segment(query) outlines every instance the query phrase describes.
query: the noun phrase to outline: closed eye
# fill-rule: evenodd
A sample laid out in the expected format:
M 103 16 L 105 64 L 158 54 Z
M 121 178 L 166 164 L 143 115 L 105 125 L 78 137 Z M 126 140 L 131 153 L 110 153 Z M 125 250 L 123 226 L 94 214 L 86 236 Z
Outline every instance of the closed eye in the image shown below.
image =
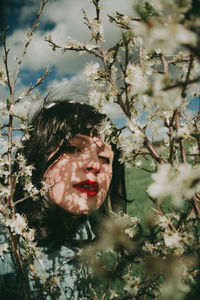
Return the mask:
M 110 158 L 103 156 L 98 156 L 99 159 L 101 163 L 111 164 L 110 163 Z
M 78 146 L 66 145 L 64 151 L 66 153 L 74 153 L 81 152 L 81 150 Z

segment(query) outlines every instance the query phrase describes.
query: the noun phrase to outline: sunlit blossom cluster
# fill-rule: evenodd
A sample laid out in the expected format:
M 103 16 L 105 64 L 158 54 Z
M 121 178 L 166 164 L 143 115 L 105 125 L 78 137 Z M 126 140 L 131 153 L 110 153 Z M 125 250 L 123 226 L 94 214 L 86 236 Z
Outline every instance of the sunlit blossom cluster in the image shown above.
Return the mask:
M 0 85 L 5 85 L 7 80 L 7 78 L 6 73 L 4 68 L 0 67 Z
M 183 44 L 187 45 L 192 44 L 196 45 L 197 40 L 196 39 L 196 35 L 192 32 L 188 30 L 183 26 L 179 24 L 169 23 L 165 23 L 160 26 L 159 27 L 160 23 L 156 23 L 152 24 L 152 27 L 148 27 L 147 25 L 136 23 L 136 26 L 133 26 L 133 30 L 134 34 L 138 35 L 143 37 L 145 47 L 149 50 L 153 50 L 156 49 L 158 53 L 161 52 L 167 54 L 173 54 L 178 47 Z
M 94 20 L 90 20 L 89 23 L 89 28 L 91 28 L 91 35 L 92 39 L 97 39 L 101 41 L 104 41 L 103 36 L 103 26 L 102 26 L 100 21 L 96 19 L 92 19 Z
M 124 276 L 125 282 L 126 280 L 126 286 L 125 284 L 124 290 L 126 290 L 129 295 L 133 296 L 137 296 L 137 294 L 139 290 L 140 278 L 136 277 L 137 276 L 132 276 L 128 274 Z
M 135 64 L 131 64 L 129 63 L 126 70 L 126 74 L 125 81 L 129 86 L 130 92 L 129 90 L 130 95 L 134 95 L 133 96 L 139 93 L 139 94 L 144 93 L 144 92 L 148 87 L 148 83 L 147 78 L 143 70 L 138 66 L 133 65 Z
M 158 172 L 152 175 L 153 181 L 149 186 L 147 190 L 150 196 L 159 200 L 159 201 L 163 201 L 167 196 L 170 196 L 174 204 L 178 206 L 182 206 L 184 204 L 184 200 L 190 200 L 195 194 L 200 192 L 200 180 L 199 182 L 200 174 L 200 169 L 198 165 L 193 167 L 189 164 L 182 164 L 174 168 L 169 164 L 165 164 L 160 166 Z

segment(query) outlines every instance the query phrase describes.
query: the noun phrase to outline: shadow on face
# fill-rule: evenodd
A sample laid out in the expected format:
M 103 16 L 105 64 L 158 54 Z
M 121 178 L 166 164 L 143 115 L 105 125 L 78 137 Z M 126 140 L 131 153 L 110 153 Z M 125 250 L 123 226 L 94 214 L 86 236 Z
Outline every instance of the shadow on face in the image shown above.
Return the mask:
M 58 205 L 67 211 L 74 214 L 89 214 L 91 209 L 99 209 L 103 203 L 106 197 L 112 177 L 112 165 L 114 154 L 110 145 L 104 142 L 99 137 L 91 137 L 84 135 L 78 134 L 67 144 L 63 152 L 60 156 L 45 172 L 44 177 L 47 183 L 51 185 L 49 192 L 50 198 Z M 58 150 L 58 149 L 50 155 L 49 160 Z

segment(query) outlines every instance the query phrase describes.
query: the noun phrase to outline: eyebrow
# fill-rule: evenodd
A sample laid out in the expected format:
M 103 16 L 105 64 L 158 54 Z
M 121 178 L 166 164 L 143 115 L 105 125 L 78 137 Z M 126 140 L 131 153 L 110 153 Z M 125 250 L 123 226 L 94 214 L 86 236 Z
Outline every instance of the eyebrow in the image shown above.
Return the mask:
M 89 136 L 75 135 L 74 138 L 73 136 L 71 140 L 76 139 L 80 139 L 84 141 L 89 142 L 90 137 Z
M 45 170 L 44 168 L 45 172 L 48 168 L 50 166 L 56 161 L 63 152 L 65 147 L 65 141 L 64 139 L 60 147 L 56 153 L 47 161 L 45 165 Z

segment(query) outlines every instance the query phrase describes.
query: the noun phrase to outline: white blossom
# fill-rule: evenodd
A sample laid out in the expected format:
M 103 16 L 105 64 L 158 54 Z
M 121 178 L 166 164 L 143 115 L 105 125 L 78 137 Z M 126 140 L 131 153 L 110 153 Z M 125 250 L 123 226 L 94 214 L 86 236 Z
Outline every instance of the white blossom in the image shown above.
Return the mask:
M 97 38 L 97 36 L 99 40 L 104 41 L 103 38 L 103 26 L 102 26 L 100 21 L 96 19 L 94 19 L 90 21 L 89 24 L 92 28 L 92 38 Z
M 22 123 L 21 122 L 20 127 L 23 131 L 24 130 L 28 128 L 27 127 L 26 124 Z
M 110 288 L 110 295 L 109 299 L 116 299 L 114 298 L 119 299 L 119 296 L 115 290 L 111 290 Z
M 163 232 L 164 241 L 166 246 L 172 248 L 176 247 L 176 248 L 180 246 L 181 237 L 180 236 L 178 233 L 168 229 L 169 230 L 165 230 L 164 234 Z
M 145 243 L 143 247 L 142 248 L 144 252 L 150 252 L 148 253 L 153 254 L 155 248 L 153 244 L 147 241 L 145 241 Z
M 170 264 L 166 266 L 169 275 L 167 277 L 164 281 L 161 286 L 160 292 L 161 294 L 159 298 L 160 299 L 162 300 L 167 299 L 176 299 L 176 300 L 180 299 L 184 299 L 186 294 L 190 291 L 188 279 L 188 275 L 185 274 L 189 273 L 189 263 L 186 261 L 177 259 L 177 260 Z
M 161 77 L 160 75 L 156 75 L 155 77 L 154 75 L 154 81 L 152 86 L 153 90 L 153 94 L 152 99 L 153 103 L 159 107 L 164 111 L 172 111 L 178 108 L 181 103 L 182 103 L 181 90 L 182 89 L 177 88 L 166 90 L 167 91 L 164 90 L 165 86 L 165 78 Z
M 45 181 L 43 181 L 41 182 L 42 186 L 42 187 L 39 191 L 40 195 L 43 197 L 44 197 L 48 194 L 49 190 L 51 187 L 52 186 Z
M 131 238 L 133 238 L 135 234 L 135 230 L 133 228 L 129 227 L 130 228 L 126 228 L 124 231 L 124 233 L 130 237 Z
M 192 79 L 193 79 L 199 76 L 200 74 L 200 63 L 199 61 L 195 59 L 194 62 L 193 67 L 191 71 L 191 75 L 190 75 Z M 190 89 L 194 89 L 194 93 L 195 91 L 198 96 L 199 92 L 199 84 L 195 84 L 197 85 L 192 85 Z
M 23 236 L 28 242 L 32 242 L 34 240 L 35 236 L 35 230 L 33 229 L 29 229 L 29 230 L 24 232 L 23 235 Z
M 89 43 L 85 45 L 86 49 L 90 51 L 96 48 L 97 46 L 95 44 Z
M 6 243 L 2 243 L 4 244 L 0 244 L 0 256 L 3 260 L 4 258 L 4 252 L 8 252 L 9 250 L 9 245 Z
M 129 91 L 131 95 L 135 95 L 139 93 L 143 93 L 148 87 L 148 82 L 145 74 L 143 70 L 137 65 L 136 66 L 133 64 L 129 63 L 127 67 L 126 72 L 125 82 L 130 85 L 130 91 Z
M 198 146 L 196 145 L 194 145 L 189 148 L 189 153 L 192 154 L 197 154 L 198 152 Z
M 134 150 L 140 149 L 143 145 L 144 140 L 144 136 L 143 132 L 139 129 L 137 123 L 136 123 L 133 121 L 129 120 L 127 123 L 127 126 L 131 132 L 132 133 L 128 133 L 128 131 L 126 134 L 122 133 L 119 138 L 119 143 L 118 145 L 121 150 L 122 148 L 122 150 L 127 157 L 132 154 Z
M 125 277 L 124 275 L 126 282 L 126 286 L 125 284 L 124 291 L 125 289 L 128 293 L 129 294 L 133 296 L 136 296 L 138 292 L 139 288 L 138 285 L 139 287 L 140 282 L 140 278 L 139 278 L 135 276 L 131 276 Z
M 27 224 L 23 216 L 18 213 L 16 213 L 15 216 L 14 215 L 12 219 L 7 219 L 6 224 L 6 226 L 10 226 L 10 227 L 12 231 L 13 232 L 17 234 L 22 235 L 22 234 L 25 229 L 27 225 Z
M 7 81 L 7 77 L 6 72 L 4 68 L 0 67 L 0 85 L 4 85 L 3 86 L 5 85 Z
M 166 229 L 169 227 L 170 220 L 164 215 L 158 215 L 158 223 L 161 227 L 161 228 L 165 230 Z
M 168 21 L 162 23 L 158 20 L 153 22 L 153 20 L 150 27 L 147 23 L 137 22 L 132 23 L 132 30 L 134 35 L 143 37 L 144 44 L 147 50 L 151 51 L 155 49 L 159 49 L 165 54 L 174 54 L 175 50 L 182 45 L 190 45 L 190 44 L 195 46 L 197 42 L 196 34 L 184 27 L 184 25 L 178 24 L 171 22 L 166 22 Z
M 190 199 L 195 193 L 200 191 L 200 166 L 195 166 L 193 167 L 189 164 L 181 164 L 176 170 L 172 168 L 170 164 L 164 164 L 159 167 L 158 172 L 152 175 L 153 183 L 148 186 L 147 191 L 152 198 L 156 198 L 162 201 L 165 197 L 170 196 L 174 204 L 178 206 L 182 205 L 184 199 Z
M 25 185 L 23 189 L 27 191 L 28 192 L 30 192 L 33 188 L 34 187 L 32 183 L 33 182 L 27 181 L 25 184 Z
M 90 104 L 92 105 L 96 108 L 98 109 L 96 110 L 102 111 L 102 107 L 104 99 L 104 93 L 98 92 L 97 90 L 93 89 L 91 90 L 90 90 L 89 94 Z
M 167 196 L 170 192 L 171 189 L 173 188 L 171 184 L 170 179 L 171 179 L 173 174 L 172 175 L 171 165 L 169 164 L 165 164 L 160 166 L 158 172 L 152 175 L 152 177 L 154 181 L 148 188 L 147 191 L 151 197 L 156 198 L 163 198 Z
M 1 186 L 0 192 L 0 196 L 7 197 L 9 196 L 11 191 L 10 191 L 9 187 L 5 186 Z
M 9 109 L 9 113 L 10 115 L 14 115 L 16 111 L 14 104 L 11 104 Z
M 71 37 L 68 37 L 68 41 L 63 45 L 62 52 L 64 52 L 68 49 L 74 48 L 75 49 L 82 49 L 83 47 L 83 43 L 80 42 L 76 40 L 71 39 Z
M 98 78 L 97 72 L 99 69 L 99 63 L 89 63 L 91 64 L 87 64 L 84 70 L 84 75 L 86 75 L 86 78 L 89 80 Z
M 190 132 L 188 126 L 184 125 L 184 126 L 179 127 L 177 131 L 177 136 L 185 139 L 189 137 L 190 137 Z
M 26 166 L 24 170 L 24 172 L 26 175 L 27 176 L 32 176 L 32 170 L 35 168 L 31 165 L 27 166 Z
M 6 103 L 1 100 L 0 101 L 0 109 L 2 112 L 5 108 L 6 110 Z
M 111 136 L 113 132 L 113 126 L 110 120 L 109 119 L 106 119 L 102 120 L 102 121 L 98 129 L 99 129 L 99 133 L 101 137 L 104 141 L 108 141 L 106 140 L 110 139 Z
M 29 140 L 30 136 L 31 135 L 27 132 L 23 135 L 22 140 L 23 141 Z
M 142 162 L 143 161 L 140 160 L 136 161 L 135 165 L 138 167 L 141 167 L 142 166 Z

